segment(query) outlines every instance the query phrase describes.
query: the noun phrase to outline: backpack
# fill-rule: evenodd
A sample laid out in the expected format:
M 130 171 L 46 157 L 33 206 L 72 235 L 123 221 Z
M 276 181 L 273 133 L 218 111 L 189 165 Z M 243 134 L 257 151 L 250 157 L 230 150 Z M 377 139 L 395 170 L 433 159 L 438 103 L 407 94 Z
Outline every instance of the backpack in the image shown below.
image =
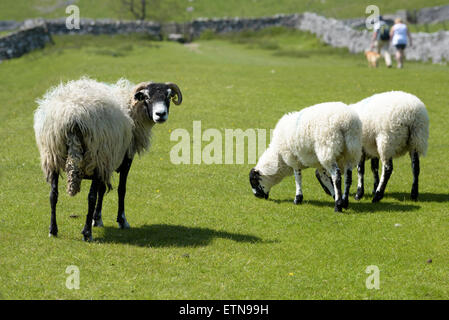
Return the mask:
M 388 41 L 390 38 L 390 30 L 389 26 L 385 23 L 384 23 L 380 26 L 379 33 L 379 39 L 384 41 Z

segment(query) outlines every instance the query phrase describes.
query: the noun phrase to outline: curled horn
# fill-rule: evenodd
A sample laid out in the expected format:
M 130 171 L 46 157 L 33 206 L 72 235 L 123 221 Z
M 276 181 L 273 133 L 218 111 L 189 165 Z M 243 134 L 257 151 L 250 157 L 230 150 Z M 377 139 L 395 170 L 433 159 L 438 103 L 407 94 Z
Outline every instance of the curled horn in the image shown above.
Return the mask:
M 182 96 L 181 92 L 179 88 L 176 84 L 172 83 L 166 83 L 166 84 L 173 92 L 171 95 L 173 103 L 176 105 L 180 105 L 182 102 Z M 176 100 L 175 98 L 176 95 Z

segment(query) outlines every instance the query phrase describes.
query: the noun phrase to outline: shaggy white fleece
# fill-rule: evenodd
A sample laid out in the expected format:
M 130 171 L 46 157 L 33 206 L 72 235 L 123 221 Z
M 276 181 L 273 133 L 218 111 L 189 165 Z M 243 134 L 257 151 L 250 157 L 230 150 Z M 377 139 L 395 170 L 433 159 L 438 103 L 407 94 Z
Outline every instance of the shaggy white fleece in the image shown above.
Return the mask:
M 42 99 L 37 100 L 38 106 L 34 116 L 34 127 L 36 140 L 41 158 L 41 165 L 48 182 L 52 172 L 66 171 L 68 175 L 68 194 L 73 195 L 79 191 L 79 185 L 83 176 L 90 176 L 94 174 L 94 169 L 98 169 L 98 174 L 102 181 L 109 184 L 111 175 L 120 165 L 127 152 L 131 159 L 134 154 L 148 148 L 150 131 L 152 124 L 144 115 L 140 115 L 136 106 L 138 102 L 133 99 L 134 87 L 128 80 L 120 79 L 116 84 L 106 84 L 87 78 L 65 83 L 50 89 Z

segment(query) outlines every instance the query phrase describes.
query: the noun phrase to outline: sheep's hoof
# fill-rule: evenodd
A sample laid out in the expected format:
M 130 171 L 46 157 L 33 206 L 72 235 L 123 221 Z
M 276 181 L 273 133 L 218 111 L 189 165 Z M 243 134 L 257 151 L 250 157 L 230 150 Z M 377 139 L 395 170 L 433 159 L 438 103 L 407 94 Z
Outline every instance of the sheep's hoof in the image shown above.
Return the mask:
M 118 225 L 119 229 L 127 229 L 131 228 L 128 222 L 125 220 L 123 223 L 119 222 L 118 221 Z
M 82 232 L 83 236 L 83 241 L 88 242 L 92 242 L 93 240 L 92 233 L 90 232 Z
M 121 229 L 129 229 L 130 227 L 130 226 L 126 219 L 125 213 L 123 212 L 122 214 L 117 217 L 118 228 L 119 227 Z
M 103 227 L 104 225 L 101 217 L 98 219 L 94 219 L 92 223 L 92 226 L 95 227 Z
M 88 236 L 83 235 L 83 241 L 88 242 L 92 242 L 93 240 L 93 239 L 92 235 Z
M 349 204 L 349 200 L 350 199 L 346 198 L 342 200 L 342 205 L 340 206 L 344 209 L 348 209 Z
M 364 195 L 364 190 L 361 188 L 359 188 L 358 187 L 357 192 L 354 198 L 358 201 L 362 199 Z
M 413 201 L 417 201 L 418 199 L 418 194 L 419 194 L 417 190 L 413 190 L 412 188 L 411 194 L 411 198 Z
M 335 205 L 334 212 L 342 212 L 343 205 L 343 201 L 345 200 L 339 200 L 335 202 Z
M 294 200 L 294 204 L 297 205 L 302 203 L 303 201 L 303 195 L 296 195 L 296 196 Z
M 92 226 L 97 227 L 103 227 L 102 215 L 101 211 L 97 212 L 97 210 L 94 214 L 92 224 Z
M 385 195 L 381 192 L 377 192 L 374 194 L 374 198 L 372 199 L 372 203 L 376 203 L 380 201 L 383 197 Z
M 54 227 L 50 226 L 49 231 L 49 235 L 47 236 L 52 237 L 57 237 L 58 232 L 58 228 L 56 226 Z

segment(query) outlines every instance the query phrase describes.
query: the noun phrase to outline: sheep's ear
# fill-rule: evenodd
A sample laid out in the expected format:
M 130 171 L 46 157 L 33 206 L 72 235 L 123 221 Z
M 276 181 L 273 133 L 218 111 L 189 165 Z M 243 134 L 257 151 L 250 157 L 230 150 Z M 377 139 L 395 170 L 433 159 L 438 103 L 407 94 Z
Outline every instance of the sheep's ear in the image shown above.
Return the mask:
M 135 100 L 142 101 L 145 99 L 145 96 L 143 92 L 139 91 L 140 92 L 135 93 L 134 98 Z

